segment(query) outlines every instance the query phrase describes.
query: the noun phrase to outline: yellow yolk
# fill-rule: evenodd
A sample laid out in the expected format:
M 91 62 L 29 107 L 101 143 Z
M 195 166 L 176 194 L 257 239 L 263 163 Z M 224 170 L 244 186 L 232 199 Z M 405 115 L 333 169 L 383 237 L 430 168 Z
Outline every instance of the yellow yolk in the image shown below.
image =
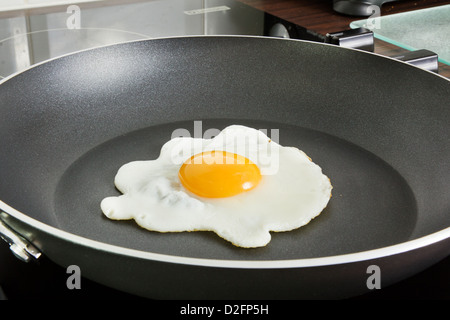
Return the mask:
M 232 153 L 223 151 L 209 151 L 194 155 L 183 164 L 180 169 L 178 175 L 183 186 L 190 191 L 198 196 L 210 198 L 220 198 L 233 196 L 252 189 L 257 186 L 261 179 L 260 168 L 246 157 Z

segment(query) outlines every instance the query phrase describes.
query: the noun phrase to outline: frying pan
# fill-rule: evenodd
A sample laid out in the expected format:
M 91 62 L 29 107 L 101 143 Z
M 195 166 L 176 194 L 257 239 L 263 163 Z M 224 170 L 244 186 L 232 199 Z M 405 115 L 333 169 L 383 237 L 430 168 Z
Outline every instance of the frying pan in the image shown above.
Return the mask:
M 144 297 L 159 299 L 187 298 L 192 299 L 338 299 L 358 295 L 374 289 L 369 285 L 376 277 L 384 287 L 413 275 L 446 257 L 450 252 L 450 161 L 449 127 L 450 83 L 443 77 L 396 60 L 361 51 L 305 41 L 256 37 L 200 36 L 135 41 L 80 52 L 42 63 L 3 81 L 0 86 L 0 204 L 3 233 L 13 232 L 23 243 L 7 237 L 18 255 L 32 256 L 41 253 L 61 266 L 78 265 L 83 276 L 104 285 Z M 113 181 L 118 168 L 129 161 L 155 159 L 176 128 L 194 134 L 196 120 L 201 122 L 203 132 L 211 128 L 220 130 L 231 124 L 241 124 L 260 129 L 279 129 L 279 144 L 297 147 L 306 152 L 331 180 L 334 194 L 324 212 L 306 226 L 294 231 L 272 234 L 272 241 L 263 248 L 246 249 L 234 247 L 211 232 L 165 233 L 147 232 L 131 221 L 111 221 L 102 215 L 99 205 L 103 198 L 118 194 Z M 29 254 L 19 248 L 28 245 Z

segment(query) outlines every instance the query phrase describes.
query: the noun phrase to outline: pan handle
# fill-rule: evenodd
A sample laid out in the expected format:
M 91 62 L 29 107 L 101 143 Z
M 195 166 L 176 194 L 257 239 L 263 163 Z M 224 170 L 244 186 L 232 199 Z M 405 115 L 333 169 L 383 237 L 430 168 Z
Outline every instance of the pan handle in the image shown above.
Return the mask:
M 0 219 L 0 237 L 8 243 L 13 254 L 20 260 L 25 262 L 29 262 L 34 261 L 40 258 L 41 254 L 39 250 L 17 233 L 13 230 Z

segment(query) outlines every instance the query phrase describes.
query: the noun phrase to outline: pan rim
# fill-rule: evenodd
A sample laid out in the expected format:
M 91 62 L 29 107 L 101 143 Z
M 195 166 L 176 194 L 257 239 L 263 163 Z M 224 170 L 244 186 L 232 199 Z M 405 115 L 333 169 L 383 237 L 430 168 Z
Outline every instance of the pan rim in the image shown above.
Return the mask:
M 341 47 L 333 44 L 318 42 L 310 40 L 286 38 L 251 35 L 184 35 L 182 36 L 175 36 L 157 37 L 119 42 L 114 44 L 108 44 L 75 51 L 44 60 L 21 70 L 15 72 L 7 76 L 0 80 L 0 85 L 17 76 L 30 70 L 55 60 L 93 50 L 127 44 L 143 42 L 177 39 L 198 38 L 232 38 L 255 39 L 274 41 L 290 41 L 304 43 L 309 43 L 314 45 L 331 47 L 335 48 L 337 47 L 341 50 L 346 50 L 355 51 L 364 54 L 373 55 L 377 57 L 394 61 L 425 72 L 426 72 L 450 82 L 449 78 L 445 77 L 440 74 L 417 66 L 401 60 L 399 60 L 394 57 L 385 56 L 378 53 L 347 47 Z
M 67 241 L 96 250 L 165 263 L 172 263 L 206 267 L 256 269 L 273 269 L 317 267 L 358 262 L 376 259 L 407 252 L 440 242 L 450 237 L 450 227 L 446 228 L 424 236 L 389 246 L 360 252 L 315 258 L 280 260 L 229 260 L 197 258 L 176 256 L 149 252 L 117 246 L 76 235 L 51 226 L 28 216 L 0 200 L 0 211 L 36 229 L 65 241 Z M 183 36 L 161 37 L 128 41 L 85 49 L 52 58 L 35 64 L 22 70 L 16 72 L 0 80 L 0 85 L 19 75 L 39 66 L 64 57 L 102 48 L 132 43 L 174 39 L 197 38 L 238 38 L 261 39 L 273 41 L 291 41 L 309 43 L 316 45 L 336 47 L 336 45 L 305 40 L 296 39 L 246 35 L 187 35 Z M 432 71 L 426 70 L 402 61 L 376 53 L 350 48 L 338 47 L 342 50 L 350 50 L 379 57 L 408 65 L 410 67 L 426 72 L 450 82 L 450 79 Z
M 450 238 L 450 226 L 443 229 L 421 237 L 385 247 L 352 253 L 314 258 L 298 259 L 272 260 L 240 260 L 218 259 L 198 258 L 178 256 L 150 252 L 118 246 L 80 236 L 54 227 L 32 218 L 8 205 L 0 200 L 0 211 L 34 228 L 58 238 L 64 241 L 68 241 L 78 245 L 88 247 L 92 249 L 134 258 L 142 259 L 164 263 L 171 263 L 203 267 L 228 268 L 251 269 L 278 269 L 319 267 L 360 262 L 373 260 L 407 252 L 431 245 Z M 32 244 L 40 250 L 39 246 L 33 243 Z M 41 252 L 46 255 L 45 250 Z

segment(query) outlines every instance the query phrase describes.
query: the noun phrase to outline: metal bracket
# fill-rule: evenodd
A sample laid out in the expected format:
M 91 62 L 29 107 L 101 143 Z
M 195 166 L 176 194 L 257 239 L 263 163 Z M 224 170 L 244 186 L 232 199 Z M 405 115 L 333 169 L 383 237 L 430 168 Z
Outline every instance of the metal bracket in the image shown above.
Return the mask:
M 423 49 L 407 52 L 402 55 L 392 57 L 392 58 L 406 62 L 426 70 L 438 73 L 438 67 L 439 69 L 438 60 L 438 54 L 435 53 L 429 50 Z
M 325 43 L 335 44 L 339 46 L 344 47 L 363 50 L 371 52 L 375 51 L 374 50 L 374 35 L 372 31 L 368 29 L 364 28 L 358 28 L 356 29 L 351 29 L 338 32 L 327 33 L 325 39 Z
M 29 242 L 9 227 L 5 222 L 0 219 L 0 237 L 8 243 L 13 254 L 20 260 L 25 262 L 29 262 L 34 261 L 40 258 L 41 252 Z

